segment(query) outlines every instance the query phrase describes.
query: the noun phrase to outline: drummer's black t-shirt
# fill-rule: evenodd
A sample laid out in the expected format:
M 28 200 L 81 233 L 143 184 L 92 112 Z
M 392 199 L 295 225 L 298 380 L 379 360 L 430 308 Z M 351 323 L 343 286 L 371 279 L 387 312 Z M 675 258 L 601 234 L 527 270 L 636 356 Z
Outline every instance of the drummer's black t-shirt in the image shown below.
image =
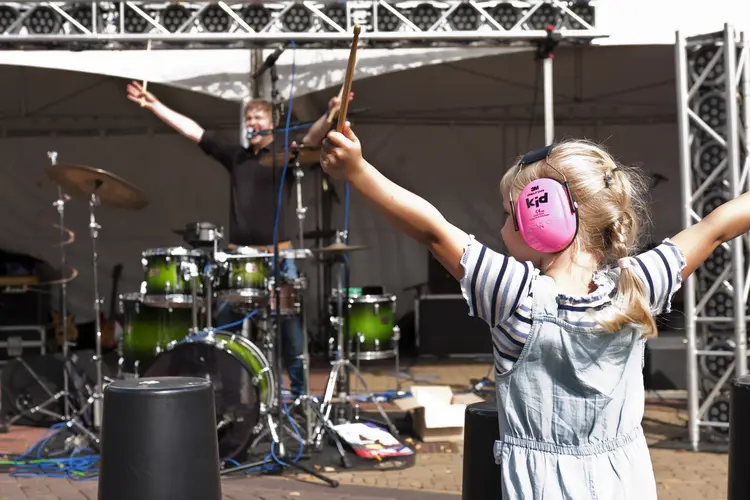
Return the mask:
M 240 246 L 247 245 L 265 245 L 272 244 L 276 211 L 275 199 L 279 190 L 274 185 L 274 169 L 260 164 L 259 157 L 255 155 L 251 149 L 246 149 L 238 144 L 229 144 L 220 140 L 215 132 L 205 131 L 198 145 L 205 153 L 215 159 L 226 168 L 230 176 L 230 224 L 227 242 Z M 286 231 L 285 216 L 285 209 L 288 205 L 289 189 L 284 189 L 278 232 L 278 241 L 282 242 L 290 239 Z M 285 182 L 288 187 L 293 185 L 294 173 L 288 167 Z M 275 171 L 276 186 L 279 184 L 283 170 L 279 168 Z

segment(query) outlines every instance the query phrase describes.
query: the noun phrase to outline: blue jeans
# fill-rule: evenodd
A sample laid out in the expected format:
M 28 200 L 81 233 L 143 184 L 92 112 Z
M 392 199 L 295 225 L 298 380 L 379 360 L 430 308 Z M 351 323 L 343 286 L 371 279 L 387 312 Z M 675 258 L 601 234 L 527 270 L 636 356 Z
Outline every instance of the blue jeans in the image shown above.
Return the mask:
M 304 393 L 304 375 L 302 355 L 303 355 L 304 340 L 302 320 L 301 316 L 281 316 L 280 328 L 281 334 L 282 359 L 291 381 L 291 392 L 294 398 Z M 220 327 L 240 320 L 246 315 L 230 307 L 230 303 L 217 300 L 213 320 L 214 325 Z M 290 280 L 297 278 L 298 275 L 295 260 L 281 260 L 280 275 Z M 225 329 L 234 332 L 241 332 L 242 324 Z

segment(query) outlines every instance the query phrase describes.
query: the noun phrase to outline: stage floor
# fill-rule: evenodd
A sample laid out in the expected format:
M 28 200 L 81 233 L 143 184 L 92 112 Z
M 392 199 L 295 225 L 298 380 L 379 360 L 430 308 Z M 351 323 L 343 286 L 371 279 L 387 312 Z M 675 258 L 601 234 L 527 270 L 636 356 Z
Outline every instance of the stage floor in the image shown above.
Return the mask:
M 289 474 L 283 478 L 265 477 L 226 478 L 223 482 L 224 499 L 242 500 L 267 499 L 293 499 L 360 500 L 392 498 L 420 500 L 426 499 L 460 498 L 462 475 L 462 445 L 447 444 L 423 446 L 417 455 L 415 466 L 400 470 L 388 470 L 323 472 L 341 483 L 341 487 L 333 489 L 304 474 L 293 476 Z M 726 498 L 727 466 L 727 453 L 689 452 L 681 446 L 687 436 L 685 401 L 677 398 L 648 401 L 643 425 L 649 442 L 661 500 L 698 500 Z M 97 498 L 97 481 L 74 481 L 44 478 L 15 479 L 6 474 L 0 476 L 0 499 L 5 500 L 38 499 L 43 500 L 93 500 Z M 454 391 L 467 390 L 472 379 L 480 379 L 488 374 L 491 365 L 419 360 L 403 364 L 402 371 L 411 378 L 401 378 L 402 388 L 407 389 L 413 384 L 443 384 L 452 386 Z M 12 427 L 7 434 L 0 434 L 0 453 L 22 453 L 37 440 L 46 429 L 40 428 Z M 362 366 L 368 385 L 376 392 L 397 389 L 392 364 L 380 363 L 374 368 Z M 314 370 L 311 376 L 311 391 L 320 393 L 325 385 L 327 370 L 322 368 Z

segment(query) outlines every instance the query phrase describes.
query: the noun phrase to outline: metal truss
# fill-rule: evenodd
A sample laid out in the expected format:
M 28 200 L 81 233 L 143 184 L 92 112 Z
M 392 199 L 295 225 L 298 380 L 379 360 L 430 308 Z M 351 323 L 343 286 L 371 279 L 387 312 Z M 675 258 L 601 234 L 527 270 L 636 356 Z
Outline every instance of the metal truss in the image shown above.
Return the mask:
M 547 26 L 552 26 L 561 41 L 588 42 L 603 35 L 594 29 L 595 7 L 587 0 L 529 0 L 522 2 L 507 2 L 466 0 L 437 2 L 424 0 L 401 2 L 388 0 L 331 1 L 281 1 L 273 2 L 117 2 L 95 1 L 61 2 L 0 2 L 0 48 L 102 50 L 141 50 L 147 47 L 165 49 L 262 47 L 266 45 L 292 41 L 306 47 L 345 47 L 350 43 L 354 24 L 362 26 L 360 40 L 363 45 L 382 47 L 403 47 L 457 46 L 520 43 L 533 44 L 548 38 Z
M 740 39 L 732 26 L 726 25 L 723 32 L 686 39 L 679 31 L 676 37 L 676 68 L 679 135 L 684 227 L 689 227 L 723 203 L 740 195 L 750 187 L 748 172 L 748 139 L 750 135 L 750 107 L 745 104 L 750 96 L 750 55 L 743 35 Z M 744 235 L 719 247 L 684 285 L 687 344 L 689 439 L 692 450 L 699 450 L 702 437 L 708 437 L 713 445 L 727 445 L 729 426 L 729 378 L 747 374 L 746 328 L 747 324 L 747 301 L 750 284 L 748 269 L 750 240 Z

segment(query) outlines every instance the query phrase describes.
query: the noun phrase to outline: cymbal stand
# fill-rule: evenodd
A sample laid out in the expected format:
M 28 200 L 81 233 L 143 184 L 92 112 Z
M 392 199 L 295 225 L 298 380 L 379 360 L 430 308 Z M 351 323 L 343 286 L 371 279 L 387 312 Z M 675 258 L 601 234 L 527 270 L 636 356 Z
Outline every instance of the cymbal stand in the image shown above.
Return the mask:
M 268 428 L 272 438 L 272 453 L 282 472 L 291 467 L 307 473 L 327 483 L 333 487 L 338 487 L 339 482 L 324 475 L 314 469 L 288 459 L 282 436 L 283 429 L 282 420 L 284 418 L 282 389 L 283 383 L 282 343 L 279 317 L 281 312 L 279 293 L 280 274 L 278 241 L 275 236 L 272 261 L 273 279 L 271 284 L 272 292 L 271 296 L 277 316 L 276 321 L 272 323 L 275 338 L 273 344 L 273 357 L 270 361 L 272 369 L 270 375 L 277 378 L 277 399 L 267 417 Z M 280 102 L 277 87 L 278 75 L 275 60 L 278 56 L 273 54 L 265 61 L 271 75 L 271 96 L 273 104 L 272 111 L 272 123 L 278 123 Z M 276 174 L 278 170 L 277 159 L 277 141 L 271 142 L 273 163 L 272 167 L 274 196 L 273 205 L 274 214 L 277 210 L 279 193 Z M 225 470 L 220 473 L 224 474 L 264 466 L 266 461 L 256 462 Z M 276 130 L 271 130 L 272 136 Z
M 63 351 L 63 358 L 67 364 L 69 346 L 68 342 L 67 301 L 67 282 L 63 276 L 67 268 L 65 226 L 65 204 L 69 198 L 62 193 L 62 188 L 58 183 L 57 188 L 58 198 L 53 205 L 57 210 L 59 215 L 60 237 L 60 250 L 61 262 L 60 273 L 61 277 L 60 292 L 61 297 L 60 311 L 62 319 L 63 341 L 62 349 Z M 70 417 L 70 402 L 68 398 L 69 392 L 69 378 L 67 370 L 63 368 L 63 390 L 65 394 L 64 403 L 64 415 L 66 419 Z M 58 153 L 50 150 L 47 154 L 51 164 L 55 166 Z
M 96 191 L 102 186 L 102 181 L 96 179 L 94 189 L 92 192 L 89 203 L 90 221 L 89 225 L 92 243 L 92 255 L 94 290 L 94 308 L 96 336 L 95 348 L 96 350 L 95 362 L 96 370 L 96 383 L 93 396 L 94 422 L 94 427 L 100 430 L 102 421 L 103 388 L 102 365 L 102 355 L 101 348 L 102 336 L 100 312 L 101 308 L 101 299 L 99 294 L 98 275 L 98 261 L 97 244 L 98 232 L 101 227 L 96 221 L 95 216 L 95 208 L 99 203 L 99 198 Z
M 338 298 L 339 316 L 335 321 L 337 332 L 337 359 L 332 362 L 332 366 L 326 386 L 320 409 L 327 420 L 330 416 L 334 394 L 340 374 L 344 379 L 344 390 L 340 392 L 339 398 L 349 402 L 348 385 L 348 372 L 352 371 L 363 386 L 368 399 L 374 403 L 379 413 L 383 418 L 387 427 L 394 437 L 399 435 L 397 430 L 370 389 L 360 371 L 349 359 L 349 350 L 344 347 L 349 341 L 349 335 L 345 335 L 345 330 L 349 330 L 348 312 L 349 308 L 348 299 L 348 287 L 346 295 L 346 304 L 344 300 L 344 287 L 342 275 L 345 271 L 348 275 L 348 264 L 345 258 L 339 269 L 336 289 Z M 320 446 L 322 437 L 322 427 L 320 422 L 316 427 L 313 439 L 316 448 Z
M 80 375 L 75 373 L 76 365 L 75 356 L 70 356 L 69 350 L 67 324 L 67 281 L 63 276 L 61 280 L 61 310 L 63 334 L 63 390 L 54 393 L 22 357 L 17 358 L 32 377 L 49 396 L 47 400 L 34 407 L 26 409 L 4 423 L 0 427 L 0 432 L 8 432 L 8 427 L 28 414 L 40 413 L 54 418 L 66 423 L 68 428 L 74 428 L 80 431 L 88 437 L 94 447 L 98 448 L 100 442 L 99 438 L 86 427 L 86 416 L 79 420 L 95 400 L 93 395 L 87 398 L 85 393 L 91 390 Z M 60 218 L 61 244 L 61 276 L 65 271 L 67 264 L 65 247 L 66 243 L 65 216 L 64 218 L 65 204 L 69 199 L 58 183 L 58 199 L 52 204 L 57 210 Z M 74 385 L 77 389 L 80 406 L 77 411 L 72 411 L 70 400 L 70 383 L 72 371 Z M 62 398 L 65 410 L 63 415 L 46 408 Z M 47 153 L 52 165 L 56 165 L 57 152 L 51 151 Z
M 302 188 L 301 181 L 305 174 L 302 170 L 298 159 L 295 159 L 294 174 L 295 178 L 296 196 L 297 206 L 296 210 L 299 226 L 299 248 L 304 248 L 304 223 L 307 211 L 307 207 L 303 205 Z

